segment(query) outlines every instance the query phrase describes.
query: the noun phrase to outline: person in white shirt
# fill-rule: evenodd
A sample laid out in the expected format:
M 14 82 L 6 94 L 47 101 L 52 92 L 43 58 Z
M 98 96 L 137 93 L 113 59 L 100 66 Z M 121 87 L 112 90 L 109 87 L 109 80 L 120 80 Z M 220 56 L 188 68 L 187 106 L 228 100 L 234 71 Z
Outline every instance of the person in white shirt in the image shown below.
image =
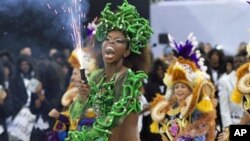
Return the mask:
M 223 128 L 223 132 L 220 134 L 219 135 L 218 140 L 220 141 L 224 141 L 228 139 L 228 128 L 230 125 L 239 124 L 244 124 L 245 120 L 244 120 L 246 116 L 244 116 L 244 109 L 235 103 L 232 102 L 230 97 L 231 97 L 232 92 L 233 92 L 237 82 L 237 75 L 235 70 L 234 69 L 231 73 L 221 78 L 219 82 L 219 99 L 221 112 L 221 116 Z M 240 55 L 236 55 L 234 58 L 234 66 L 235 68 L 239 68 L 246 60 L 244 56 Z
M 240 106 L 235 104 L 230 101 L 230 96 L 236 84 L 237 79 L 235 70 L 232 71 L 232 72 L 227 75 L 223 75 L 219 81 L 218 85 L 219 93 L 219 99 L 221 115 L 222 123 L 223 128 L 224 128 L 230 125 L 239 123 L 244 111 Z M 242 64 L 246 61 L 245 60 L 244 56 L 238 55 L 234 57 L 234 64 L 235 68 L 237 68 Z

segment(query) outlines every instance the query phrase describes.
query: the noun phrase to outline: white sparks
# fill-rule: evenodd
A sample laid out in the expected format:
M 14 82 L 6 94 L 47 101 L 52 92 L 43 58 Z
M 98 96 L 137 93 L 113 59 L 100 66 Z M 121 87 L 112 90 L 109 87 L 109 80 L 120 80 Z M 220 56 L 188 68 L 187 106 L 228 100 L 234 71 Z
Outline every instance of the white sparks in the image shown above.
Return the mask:
M 52 8 L 50 6 L 47 2 L 47 6 L 50 10 Z
M 86 57 L 87 55 L 86 54 L 83 50 L 83 45 L 81 33 L 81 20 L 82 16 L 81 7 L 79 5 L 79 1 L 75 0 L 72 0 L 72 7 L 69 7 L 68 10 L 71 15 L 71 26 L 73 31 L 72 36 L 74 42 L 74 46 L 77 52 L 77 57 L 80 63 L 80 68 L 86 68 L 88 67 L 86 61 L 90 57 Z M 85 56 L 85 58 L 83 58 L 84 56 Z

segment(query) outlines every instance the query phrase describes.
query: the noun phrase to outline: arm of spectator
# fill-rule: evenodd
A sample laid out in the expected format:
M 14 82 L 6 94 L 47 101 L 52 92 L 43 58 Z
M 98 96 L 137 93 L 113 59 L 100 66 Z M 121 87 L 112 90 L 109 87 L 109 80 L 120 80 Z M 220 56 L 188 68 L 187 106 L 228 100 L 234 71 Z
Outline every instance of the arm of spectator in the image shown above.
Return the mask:
M 219 101 L 220 105 L 219 103 L 221 114 L 220 112 L 221 116 L 222 122 L 223 127 L 226 127 L 232 124 L 232 121 L 230 111 L 231 113 L 230 108 L 230 93 L 227 89 L 226 84 L 223 85 L 222 84 L 219 90 Z
M 23 106 L 27 100 L 28 99 L 24 99 L 27 98 L 21 94 L 26 90 L 21 88 L 22 84 L 22 80 L 14 79 L 16 78 L 11 78 L 10 80 L 9 87 L 10 103 L 12 104 L 11 109 L 11 114 L 15 116 Z
M 35 102 L 35 107 L 40 109 L 40 113 L 41 112 L 45 114 L 49 114 L 51 110 L 55 108 L 56 109 L 60 109 L 62 107 L 61 104 L 61 93 L 63 93 L 59 90 L 49 91 L 51 92 L 46 94 L 47 91 L 44 90 L 42 86 L 42 84 L 41 84 L 37 86 L 36 90 L 37 100 Z M 46 96 L 52 96 L 48 98 Z
M 49 112 L 49 114 L 48 115 L 53 118 L 58 119 L 60 115 L 60 112 L 54 108 Z
M 0 89 L 0 104 L 1 106 L 4 102 L 7 96 L 7 93 L 2 89 Z
M 42 113 L 49 114 L 51 110 L 56 109 L 60 109 L 62 108 L 61 101 L 61 97 L 60 93 L 63 93 L 61 92 L 57 92 L 48 94 L 47 95 L 53 95 L 53 97 L 47 98 L 45 93 L 44 95 L 43 93 L 43 97 L 42 95 L 39 99 L 41 102 L 41 109 Z
M 30 109 L 31 113 L 36 114 L 38 114 L 40 110 L 41 106 L 41 101 L 39 99 L 37 94 L 31 94 L 31 98 Z

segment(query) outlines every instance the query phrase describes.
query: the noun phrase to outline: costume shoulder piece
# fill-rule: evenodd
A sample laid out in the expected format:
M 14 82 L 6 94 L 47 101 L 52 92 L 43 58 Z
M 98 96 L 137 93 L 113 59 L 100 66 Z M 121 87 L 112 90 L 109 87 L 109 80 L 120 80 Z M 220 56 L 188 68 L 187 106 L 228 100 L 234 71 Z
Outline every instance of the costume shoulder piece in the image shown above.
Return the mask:
M 236 72 L 237 78 L 237 82 L 235 87 L 232 93 L 231 98 L 232 101 L 237 104 L 242 104 L 242 106 L 247 113 L 250 113 L 250 63 L 246 63 L 238 68 Z
M 250 64 L 249 62 L 242 65 L 238 68 L 236 72 L 237 82 L 231 95 L 231 101 L 237 104 L 241 104 L 244 110 L 249 114 L 250 114 Z M 247 46 L 246 50 L 248 54 L 248 58 L 250 55 L 250 40 Z

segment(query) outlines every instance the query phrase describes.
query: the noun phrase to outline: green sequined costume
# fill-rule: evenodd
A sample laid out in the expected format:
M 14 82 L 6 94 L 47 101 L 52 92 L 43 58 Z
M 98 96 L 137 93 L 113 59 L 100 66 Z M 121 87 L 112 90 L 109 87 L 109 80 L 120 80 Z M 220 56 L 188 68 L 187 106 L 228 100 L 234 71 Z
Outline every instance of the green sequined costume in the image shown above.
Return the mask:
M 70 131 L 67 140 L 70 141 L 108 141 L 109 135 L 112 134 L 110 130 L 115 127 L 122 122 L 124 118 L 132 112 L 140 112 L 140 104 L 138 96 L 141 94 L 140 89 L 142 86 L 142 79 L 147 78 L 147 75 L 141 71 L 135 73 L 129 69 L 124 73 L 119 76 L 114 74 L 110 81 L 106 82 L 105 79 L 105 74 L 103 69 L 95 71 L 90 77 L 89 80 L 89 85 L 91 90 L 88 99 L 85 101 L 83 101 L 78 98 L 72 105 L 70 109 L 70 113 L 73 118 L 81 118 L 84 114 L 85 110 L 89 108 L 93 108 L 97 115 L 96 120 L 93 125 L 91 129 L 84 126 L 82 127 L 82 131 Z

